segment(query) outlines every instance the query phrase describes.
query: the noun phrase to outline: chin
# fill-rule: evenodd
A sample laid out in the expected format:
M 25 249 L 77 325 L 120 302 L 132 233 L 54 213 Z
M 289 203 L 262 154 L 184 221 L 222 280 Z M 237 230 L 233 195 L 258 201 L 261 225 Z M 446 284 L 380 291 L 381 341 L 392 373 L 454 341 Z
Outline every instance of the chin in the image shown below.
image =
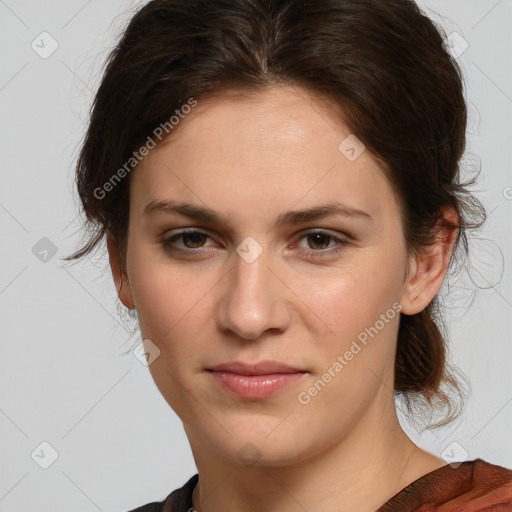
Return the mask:
M 307 457 L 307 447 L 303 436 L 289 432 L 284 429 L 276 436 L 275 426 L 280 422 L 274 423 L 273 427 L 259 431 L 253 427 L 250 432 L 243 428 L 239 428 L 236 432 L 232 429 L 227 429 L 233 437 L 224 438 L 216 448 L 225 457 L 248 468 L 257 466 L 278 467 L 284 467 L 299 462 Z M 216 443 L 216 440 L 211 440 L 211 443 Z

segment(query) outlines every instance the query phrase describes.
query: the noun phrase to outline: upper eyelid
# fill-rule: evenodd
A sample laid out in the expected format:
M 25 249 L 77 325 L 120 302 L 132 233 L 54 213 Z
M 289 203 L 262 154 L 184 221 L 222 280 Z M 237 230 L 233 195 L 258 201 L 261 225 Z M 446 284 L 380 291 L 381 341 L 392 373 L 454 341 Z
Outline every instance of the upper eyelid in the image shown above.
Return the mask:
M 348 242 L 350 238 L 349 234 L 334 232 L 326 228 L 311 228 L 302 230 L 295 235 L 295 239 L 300 239 L 308 235 L 316 234 L 317 233 L 322 234 L 337 240 L 340 242 Z M 178 239 L 182 236 L 189 233 L 197 233 L 205 235 L 212 239 L 216 238 L 211 235 L 210 231 L 206 229 L 190 227 L 188 228 L 182 228 L 171 234 L 164 234 L 163 239 L 168 240 L 175 237 Z M 195 250 L 187 248 L 188 250 L 193 251 Z

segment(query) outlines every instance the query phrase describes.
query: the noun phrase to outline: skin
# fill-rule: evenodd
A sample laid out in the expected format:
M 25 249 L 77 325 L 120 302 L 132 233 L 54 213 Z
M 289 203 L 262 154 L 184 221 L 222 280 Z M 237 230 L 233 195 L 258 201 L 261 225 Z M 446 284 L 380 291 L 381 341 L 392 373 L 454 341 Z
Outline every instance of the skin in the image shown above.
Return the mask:
M 302 89 L 281 85 L 250 95 L 232 94 L 202 100 L 181 122 L 170 140 L 152 150 L 131 174 L 129 228 L 125 269 L 118 269 L 115 241 L 109 236 L 108 247 L 113 275 L 122 303 L 137 310 L 143 339 L 149 339 L 161 352 L 148 368 L 160 392 L 183 422 L 200 476 L 193 495 L 194 508 L 201 512 L 225 510 L 297 512 L 307 510 L 372 512 L 415 479 L 446 464 L 444 460 L 417 447 L 398 425 L 393 395 L 393 370 L 400 314 L 396 314 L 308 404 L 298 403 L 298 394 L 313 385 L 364 330 L 374 324 L 395 303 L 401 304 L 402 314 L 413 315 L 426 307 L 444 282 L 456 232 L 443 227 L 436 244 L 412 256 L 406 252 L 398 203 L 378 161 L 367 150 L 351 162 L 337 147 L 351 133 L 332 105 Z M 233 396 L 218 386 L 206 368 L 232 359 L 255 362 L 268 359 L 280 361 L 307 371 L 298 383 L 266 399 L 246 399 Z M 334 216 L 299 225 L 275 227 L 278 214 L 314 206 L 336 200 L 371 214 L 372 222 L 356 217 Z M 144 207 L 151 201 L 169 199 L 185 201 L 226 214 L 231 226 L 210 223 L 160 211 L 144 215 Z M 167 253 L 160 239 L 192 226 L 209 236 L 195 239 L 180 236 L 173 244 L 190 252 L 189 256 Z M 235 250 L 250 235 L 264 251 L 249 264 Z M 255 462 L 251 465 L 237 454 L 249 441 Z M 347 241 L 338 253 L 326 252 L 337 246 L 331 234 Z M 313 229 L 327 232 L 323 239 L 305 235 Z M 456 223 L 456 212 L 446 208 L 444 217 Z

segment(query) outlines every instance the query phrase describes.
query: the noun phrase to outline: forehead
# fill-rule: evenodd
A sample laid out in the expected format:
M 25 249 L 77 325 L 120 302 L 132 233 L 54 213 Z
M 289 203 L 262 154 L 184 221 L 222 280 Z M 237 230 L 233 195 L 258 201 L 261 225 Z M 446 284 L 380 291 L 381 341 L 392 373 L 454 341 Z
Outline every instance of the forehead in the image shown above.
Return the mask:
M 198 100 L 197 106 L 181 118 L 178 126 L 164 142 L 149 152 L 134 172 L 131 198 L 138 203 L 139 213 L 149 201 L 170 198 L 179 198 L 201 203 L 217 210 L 232 208 L 267 208 L 275 206 L 281 210 L 314 205 L 320 200 L 339 201 L 378 215 L 380 206 L 393 201 L 392 192 L 379 164 L 366 150 L 353 161 L 339 147 L 351 134 L 338 107 L 324 98 L 315 96 L 302 89 L 281 86 L 257 93 L 245 94 L 234 92 Z
M 286 149 L 296 152 L 307 151 L 310 144 L 318 146 L 321 137 L 332 146 L 332 140 L 325 138 L 328 132 L 335 141 L 350 134 L 350 130 L 344 120 L 343 113 L 339 106 L 327 98 L 315 95 L 305 89 L 288 85 L 277 85 L 258 92 L 249 92 L 234 90 L 216 93 L 199 100 L 197 106 L 187 115 L 180 122 L 163 143 L 161 147 L 180 140 L 182 144 L 194 145 L 199 138 L 204 143 L 210 143 L 223 150 L 225 155 L 230 148 L 233 152 L 240 148 L 245 152 L 264 150 L 278 156 Z M 263 157 L 260 151 L 259 158 Z

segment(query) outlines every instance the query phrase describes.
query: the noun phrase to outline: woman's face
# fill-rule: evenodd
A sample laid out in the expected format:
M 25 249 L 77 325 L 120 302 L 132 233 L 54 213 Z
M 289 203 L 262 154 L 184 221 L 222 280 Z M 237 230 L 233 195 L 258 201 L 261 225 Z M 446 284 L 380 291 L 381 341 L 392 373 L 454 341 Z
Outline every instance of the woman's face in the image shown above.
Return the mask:
M 127 250 L 127 279 L 120 294 L 124 304 L 135 305 L 150 364 L 149 370 L 164 398 L 182 420 L 191 444 L 238 462 L 251 459 L 277 466 L 306 459 L 362 429 L 370 433 L 393 414 L 393 369 L 401 303 L 405 293 L 404 276 L 408 265 L 398 205 L 391 188 L 374 159 L 349 132 L 330 112 L 304 90 L 281 86 L 249 97 L 226 96 L 201 102 L 182 120 L 171 142 L 153 148 L 131 175 L 129 231 Z M 265 396 L 236 393 L 219 382 L 221 374 L 209 371 L 213 366 L 234 361 L 253 363 L 269 360 L 284 363 L 302 372 L 287 380 L 287 386 Z M 188 203 L 198 210 L 206 209 L 225 221 L 188 216 L 157 205 L 161 202 Z M 288 214 L 329 205 L 363 211 L 349 215 L 337 213 L 316 218 Z M 178 236 L 184 230 L 196 233 Z

